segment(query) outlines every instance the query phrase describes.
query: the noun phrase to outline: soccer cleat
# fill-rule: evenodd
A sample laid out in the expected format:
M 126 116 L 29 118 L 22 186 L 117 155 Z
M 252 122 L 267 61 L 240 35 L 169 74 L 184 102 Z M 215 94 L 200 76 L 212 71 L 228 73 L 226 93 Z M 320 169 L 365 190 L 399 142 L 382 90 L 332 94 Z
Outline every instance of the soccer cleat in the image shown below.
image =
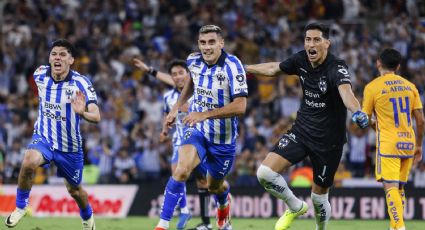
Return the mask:
M 176 227 L 177 229 L 178 230 L 183 230 L 188 222 L 191 218 L 191 214 L 189 213 L 180 213 L 179 218 L 179 220 Z
M 5 223 L 5 225 L 10 228 L 11 228 L 15 227 L 18 223 L 27 213 L 27 209 L 23 209 L 17 208 L 6 218 Z
M 288 208 L 285 212 L 279 219 L 276 223 L 275 228 L 275 230 L 284 230 L 289 229 L 294 219 L 301 215 L 302 215 L 307 212 L 308 208 L 308 207 L 307 203 L 303 201 L 302 204 L 302 206 L 300 210 L 296 212 L 292 211 L 289 209 Z
M 86 220 L 84 220 L 82 221 L 83 229 L 84 230 L 94 230 L 96 229 L 95 224 L 94 218 L 93 215 L 93 213 L 90 218 Z
M 187 229 L 190 230 L 212 230 L 212 225 L 210 224 L 206 225 L 208 224 L 200 223 L 202 224 L 198 224 L 195 228 Z
M 160 227 L 157 226 L 157 228 L 156 226 L 154 230 L 167 230 L 167 229 Z
M 229 193 L 227 198 L 228 202 L 227 206 L 225 208 L 221 209 L 218 207 L 217 208 L 217 212 L 216 219 L 217 219 L 216 223 L 219 230 L 230 230 L 231 228 L 230 221 L 231 223 L 231 210 L 230 212 L 231 201 L 232 199 L 230 193 Z

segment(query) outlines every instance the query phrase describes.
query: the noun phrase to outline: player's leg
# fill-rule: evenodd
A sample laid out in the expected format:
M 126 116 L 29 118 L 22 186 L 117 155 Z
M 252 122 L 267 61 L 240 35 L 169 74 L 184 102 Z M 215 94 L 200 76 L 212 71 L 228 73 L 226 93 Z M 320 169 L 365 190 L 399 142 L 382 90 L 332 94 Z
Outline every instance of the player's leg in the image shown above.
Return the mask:
M 399 158 L 383 157 L 377 154 L 376 171 L 376 179 L 382 182 L 384 189 L 386 197 L 387 208 L 390 219 L 390 229 L 404 229 L 403 209 L 402 198 L 399 191 L 400 182 L 401 174 L 401 159 Z
M 182 144 L 179 148 L 179 156 L 176 168 L 167 183 L 164 194 L 164 199 L 160 216 L 160 221 L 155 229 L 158 230 L 169 229 L 169 221 L 171 220 L 173 212 L 176 206 L 179 202 L 184 193 L 185 182 L 189 177 L 194 168 L 200 163 L 200 159 L 205 155 L 204 138 L 202 134 L 193 128 L 185 129 L 185 137 Z
M 280 173 L 288 169 L 292 165 L 297 163 L 305 158 L 306 154 L 303 145 L 296 140 L 293 135 L 285 134 L 273 148 L 257 170 L 257 177 L 261 185 L 271 194 L 285 202 L 288 208 L 282 216 L 277 222 L 275 228 L 280 230 L 289 228 L 295 218 L 305 213 L 308 208 L 307 204 L 296 197 L 291 190 L 283 177 Z
M 31 210 L 26 209 L 28 205 L 30 192 L 33 184 L 34 176 L 36 168 L 45 163 L 49 161 L 44 159 L 51 159 L 51 152 L 47 145 L 43 143 L 41 137 L 35 134 L 33 135 L 31 143 L 29 144 L 24 156 L 18 179 L 18 185 L 16 199 L 16 209 L 7 217 L 5 221 L 5 225 L 9 227 L 13 227 L 17 225 L 20 220 Z M 43 158 L 43 153 L 45 155 Z
M 202 163 L 196 167 L 195 172 L 196 182 L 198 190 L 199 201 L 200 205 L 200 214 L 202 221 L 202 223 L 198 225 L 194 228 L 188 230 L 211 230 L 212 226 L 210 222 L 209 209 L 210 199 L 210 195 L 208 190 L 208 186 L 206 177 L 207 171 L 205 164 Z
M 406 201 L 406 195 L 404 187 L 405 184 L 407 184 L 408 179 L 412 166 L 413 162 L 413 158 L 403 158 L 401 159 L 401 163 L 400 178 L 399 191 L 402 201 L 403 210 L 405 209 Z
M 80 210 L 80 217 L 82 218 L 82 222 L 83 230 L 95 230 L 95 224 L 93 215 L 93 211 L 88 199 L 88 195 L 81 185 L 82 177 L 82 173 L 84 165 L 84 152 L 70 153 L 62 152 L 58 151 L 54 151 L 54 161 L 57 167 L 57 175 L 64 178 L 66 187 L 68 192 L 77 204 Z
M 312 163 L 313 169 L 313 178 L 314 182 L 312 188 L 311 198 L 314 207 L 316 223 L 316 230 L 326 230 L 328 222 L 331 216 L 331 206 L 329 200 L 329 188 L 332 186 L 335 174 L 342 156 L 342 147 L 323 152 L 321 151 L 310 151 L 310 159 Z
M 180 211 L 179 220 L 176 227 L 178 229 L 184 229 L 187 223 L 190 219 L 191 215 L 187 206 L 186 197 L 186 186 L 184 186 L 184 193 L 179 202 L 178 205 L 180 207 Z M 171 160 L 171 172 L 174 172 L 177 166 L 178 158 L 178 147 L 180 146 L 173 146 L 173 154 Z
M 83 230 L 94 230 L 96 229 L 95 224 L 92 207 L 91 206 L 88 199 L 88 195 L 86 191 L 83 189 L 81 185 L 72 184 L 71 185 L 67 179 L 65 182 L 68 192 L 71 196 L 76 202 L 80 210 L 80 216 L 82 219 Z
M 224 179 L 229 172 L 232 168 L 235 158 L 235 152 L 236 148 L 234 144 L 218 144 L 208 143 L 208 154 L 206 158 L 205 162 L 208 172 L 207 181 L 209 193 L 213 194 L 217 205 L 217 221 L 216 223 L 219 229 L 232 229 L 231 225 L 230 216 L 231 201 L 230 190 L 230 186 Z

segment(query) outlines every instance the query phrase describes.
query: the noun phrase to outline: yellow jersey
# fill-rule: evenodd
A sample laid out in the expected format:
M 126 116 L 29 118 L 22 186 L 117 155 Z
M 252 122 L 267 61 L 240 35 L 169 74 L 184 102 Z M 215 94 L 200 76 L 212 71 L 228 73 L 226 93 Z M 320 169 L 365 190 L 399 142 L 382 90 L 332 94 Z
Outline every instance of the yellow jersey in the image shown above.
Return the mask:
M 367 84 L 364 90 L 363 107 L 363 111 L 370 116 L 373 112 L 377 118 L 376 129 L 377 155 L 391 157 L 412 157 L 414 153 L 416 139 L 413 127 L 412 112 L 413 110 L 422 108 L 421 100 L 416 86 L 409 81 L 397 75 L 391 73 L 379 77 Z

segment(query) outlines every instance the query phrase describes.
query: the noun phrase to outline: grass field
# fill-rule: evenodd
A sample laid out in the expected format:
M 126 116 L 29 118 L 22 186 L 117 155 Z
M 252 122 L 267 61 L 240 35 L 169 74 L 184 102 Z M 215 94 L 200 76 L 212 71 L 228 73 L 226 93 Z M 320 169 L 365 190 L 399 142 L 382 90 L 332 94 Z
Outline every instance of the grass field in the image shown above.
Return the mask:
M 25 217 L 18 226 L 12 229 L 21 230 L 76 230 L 81 229 L 80 219 L 76 218 L 39 218 Z M 132 217 L 124 219 L 96 219 L 96 230 L 153 230 L 158 220 L 154 218 L 152 219 L 145 217 Z M 345 221 L 337 220 L 332 220 L 329 226 L 328 230 L 384 230 L 388 229 L 388 221 L 378 221 L 366 220 L 368 221 L 350 220 Z M 233 219 L 233 230 L 273 230 L 276 219 Z M 297 220 L 294 224 L 292 230 L 314 230 L 314 220 Z M 413 230 L 425 230 L 425 221 L 408 221 L 406 225 L 406 229 Z M 194 226 L 200 222 L 200 218 L 195 218 L 190 221 L 188 227 Z M 175 225 L 175 220 L 170 224 L 173 228 Z M 7 229 L 3 224 L 0 229 Z

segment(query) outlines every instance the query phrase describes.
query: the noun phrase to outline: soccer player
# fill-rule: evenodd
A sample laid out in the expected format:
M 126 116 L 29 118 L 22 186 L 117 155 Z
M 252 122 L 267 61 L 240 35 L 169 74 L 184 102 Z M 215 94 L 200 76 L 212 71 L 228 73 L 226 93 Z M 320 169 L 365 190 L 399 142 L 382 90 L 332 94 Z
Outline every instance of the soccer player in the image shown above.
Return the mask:
M 382 51 L 376 63 L 380 76 L 368 83 L 364 90 L 363 110 L 369 117 L 374 114 L 377 120 L 373 125 L 376 130 L 377 149 L 376 152 L 376 167 L 375 171 L 377 181 L 383 182 L 383 187 L 385 191 L 391 230 L 404 230 L 405 228 L 403 217 L 404 210 L 405 196 L 404 186 L 407 182 L 410 170 L 412 166 L 412 162 L 420 162 L 422 158 L 422 145 L 424 126 L 424 118 L 421 100 L 415 85 L 395 73 L 398 69 L 402 60 L 401 54 L 397 51 L 393 49 L 388 48 Z M 416 121 L 416 136 L 413 127 L 412 114 Z
M 88 195 L 81 185 L 83 166 L 84 165 L 82 139 L 79 126 L 82 118 L 90 122 L 96 123 L 101 120 L 95 91 L 90 81 L 84 76 L 70 69 L 74 61 L 75 50 L 72 44 L 66 40 L 60 39 L 53 42 L 49 57 L 49 65 L 43 65 L 36 69 L 33 76 L 38 88 L 39 104 L 39 114 L 34 126 L 34 133 L 25 155 L 19 175 L 16 202 L 16 209 L 5 219 L 5 225 L 9 227 L 15 227 L 22 218 L 26 215 L 30 192 L 33 184 L 34 174 L 37 167 L 47 165 L 53 161 L 57 167 L 58 176 L 64 177 L 67 190 L 79 206 L 82 220 L 83 230 L 95 230 L 95 225 L 92 209 L 88 201 Z
M 288 229 L 295 218 L 305 213 L 308 209 L 307 203 L 303 202 L 294 195 L 280 173 L 309 156 L 313 167 L 314 181 L 311 196 L 315 211 L 316 229 L 325 229 L 331 214 L 331 208 L 328 198 L 328 193 L 341 158 L 343 145 L 346 141 L 346 124 L 347 108 L 353 112 L 353 119 L 360 127 L 365 128 L 368 124 L 368 117 L 361 110 L 358 100 L 354 97 L 351 87 L 350 77 L 345 62 L 337 58 L 327 51 L 330 45 L 329 34 L 329 27 L 319 23 L 313 23 L 306 26 L 304 30 L 304 50 L 297 53 L 282 62 L 273 62 L 246 66 L 246 71 L 255 74 L 259 74 L 267 76 L 275 76 L 281 72 L 291 75 L 298 75 L 303 89 L 303 99 L 295 121 L 290 131 L 284 135 L 275 145 L 257 170 L 257 176 L 260 183 L 267 191 L 285 202 L 288 208 L 275 225 L 276 230 Z
M 193 99 L 187 116 L 183 118 L 183 122 L 189 126 L 184 133 L 182 144 L 179 149 L 179 157 L 176 169 L 166 185 L 164 201 L 159 223 L 154 230 L 161 230 L 168 229 L 173 210 L 184 192 L 184 183 L 194 168 L 203 161 L 208 171 L 207 181 L 209 190 L 213 194 L 217 204 L 217 225 L 219 229 L 231 229 L 230 218 L 230 206 L 231 198 L 229 193 L 230 187 L 224 179 L 232 167 L 235 157 L 235 142 L 237 134 L 237 116 L 244 115 L 246 108 L 247 86 L 245 72 L 241 63 L 237 57 L 226 53 L 223 49 L 224 41 L 221 28 L 215 25 L 206 25 L 200 28 L 198 38 L 198 45 L 200 52 L 189 55 L 187 59 L 187 64 L 191 74 L 191 80 L 187 81 L 178 100 L 167 117 L 166 124 L 171 125 L 175 120 L 179 110 L 193 94 Z
M 164 95 L 164 116 L 166 117 L 176 102 L 180 95 L 186 81 L 190 81 L 190 73 L 184 60 L 173 60 L 169 65 L 168 70 L 169 74 L 161 72 L 153 68 L 146 65 L 145 63 L 138 59 L 133 59 L 135 66 L 142 70 L 143 72 L 147 72 L 163 82 L 174 87 L 174 88 L 168 91 Z M 211 230 L 212 228 L 209 216 L 209 195 L 206 178 L 206 168 L 201 164 L 197 167 L 196 174 L 197 184 L 200 203 L 200 211 L 202 223 L 193 229 L 195 230 Z M 179 112 L 176 121 L 176 127 L 173 132 L 172 138 L 173 148 L 173 154 L 171 160 L 171 166 L 172 172 L 175 170 L 178 158 L 178 149 L 181 144 L 184 126 L 182 120 L 183 117 L 187 115 L 188 109 L 188 103 L 186 103 Z M 179 202 L 180 212 L 179 221 L 177 225 L 177 229 L 184 229 L 188 220 L 192 218 L 186 205 L 186 194 L 184 194 Z M 166 124 L 164 119 L 164 125 L 160 137 L 161 142 L 165 141 L 168 137 L 169 129 Z

